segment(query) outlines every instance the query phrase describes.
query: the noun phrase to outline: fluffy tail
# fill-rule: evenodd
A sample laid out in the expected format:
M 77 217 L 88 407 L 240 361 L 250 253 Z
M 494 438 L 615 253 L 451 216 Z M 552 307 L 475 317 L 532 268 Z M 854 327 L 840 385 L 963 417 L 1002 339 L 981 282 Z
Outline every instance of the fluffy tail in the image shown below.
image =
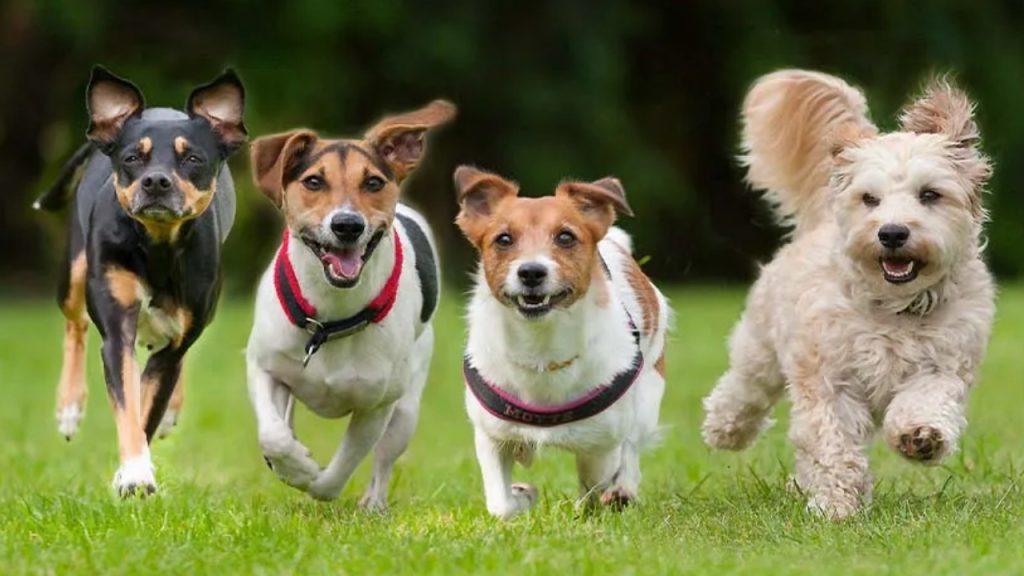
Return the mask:
M 839 78 L 816 72 L 800 70 L 781 70 L 762 77 L 755 82 L 745 99 L 742 112 L 743 125 L 741 162 L 748 168 L 747 180 L 754 189 L 763 190 L 781 223 L 796 226 L 797 233 L 812 226 L 824 218 L 828 202 L 827 186 L 832 162 L 833 139 L 837 130 L 874 131 L 863 94 Z
M 78 148 L 75 152 L 65 163 L 61 168 L 56 182 L 39 196 L 32 205 L 34 209 L 52 212 L 57 211 L 66 206 L 71 196 L 72 183 L 80 167 L 85 164 L 94 149 L 92 144 L 87 142 Z

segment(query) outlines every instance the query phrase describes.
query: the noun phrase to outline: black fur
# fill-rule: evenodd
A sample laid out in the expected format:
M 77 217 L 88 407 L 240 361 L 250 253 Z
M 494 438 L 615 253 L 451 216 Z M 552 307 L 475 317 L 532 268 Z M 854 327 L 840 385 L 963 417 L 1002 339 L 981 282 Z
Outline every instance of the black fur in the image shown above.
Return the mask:
M 413 219 L 401 214 L 396 214 L 412 244 L 415 256 L 415 267 L 419 278 L 422 295 L 421 322 L 425 323 L 430 320 L 437 306 L 439 295 L 439 288 L 438 269 L 433 249 L 425 233 Z

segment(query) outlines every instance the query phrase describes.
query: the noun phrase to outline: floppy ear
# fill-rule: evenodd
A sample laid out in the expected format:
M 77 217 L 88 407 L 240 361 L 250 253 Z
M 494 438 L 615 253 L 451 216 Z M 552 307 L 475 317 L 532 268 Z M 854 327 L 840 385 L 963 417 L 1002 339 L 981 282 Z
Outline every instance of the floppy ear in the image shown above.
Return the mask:
M 317 141 L 317 135 L 312 131 L 301 129 L 285 133 L 262 137 L 253 141 L 251 145 L 251 164 L 254 184 L 279 208 L 282 204 L 283 198 L 282 194 L 285 184 L 296 176 L 294 172 L 299 162 Z
M 972 209 L 978 216 L 982 216 L 981 195 L 992 171 L 990 161 L 979 148 L 980 132 L 974 117 L 975 105 L 963 91 L 953 84 L 949 77 L 936 77 L 929 82 L 920 98 L 901 111 L 900 120 L 902 128 L 908 132 L 938 134 L 946 136 L 952 143 L 953 160 L 972 188 Z
M 98 64 L 92 70 L 87 90 L 87 108 L 90 118 L 87 136 L 103 153 L 109 153 L 127 119 L 140 116 L 144 108 L 144 99 L 140 90 L 132 83 L 113 74 Z
M 556 190 L 556 195 L 568 198 L 575 206 L 579 212 L 596 226 L 595 232 L 598 239 L 603 238 L 609 228 L 614 222 L 617 214 L 633 216 L 633 212 L 626 201 L 625 192 L 619 180 L 613 177 L 606 177 L 590 183 L 574 182 L 563 182 Z
M 215 79 L 194 89 L 187 100 L 186 110 L 190 117 L 200 116 L 209 121 L 221 144 L 225 157 L 235 151 L 247 139 L 247 132 L 243 122 L 245 94 L 241 81 L 233 69 L 227 69 Z
M 384 118 L 366 133 L 365 137 L 371 147 L 375 149 L 393 171 L 396 181 L 401 182 L 418 164 L 424 153 L 424 139 L 426 131 L 450 122 L 456 115 L 456 106 L 444 100 L 436 100 L 416 111 Z
M 493 213 L 495 206 L 504 199 L 517 196 L 519 191 L 518 185 L 495 174 L 479 170 L 470 166 L 458 166 L 454 174 L 454 180 L 460 211 L 456 219 L 456 223 L 466 237 L 479 248 L 485 222 Z

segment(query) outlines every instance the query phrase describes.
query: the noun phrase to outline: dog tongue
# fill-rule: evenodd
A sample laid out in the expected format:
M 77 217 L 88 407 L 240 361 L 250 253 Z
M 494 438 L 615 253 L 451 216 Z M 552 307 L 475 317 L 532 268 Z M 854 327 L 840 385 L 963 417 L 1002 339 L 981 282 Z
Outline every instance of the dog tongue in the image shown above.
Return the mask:
M 354 250 L 343 250 L 339 252 L 326 252 L 322 258 L 330 267 L 331 271 L 334 275 L 342 278 L 351 279 L 357 277 L 362 265 L 362 259 L 360 254 Z

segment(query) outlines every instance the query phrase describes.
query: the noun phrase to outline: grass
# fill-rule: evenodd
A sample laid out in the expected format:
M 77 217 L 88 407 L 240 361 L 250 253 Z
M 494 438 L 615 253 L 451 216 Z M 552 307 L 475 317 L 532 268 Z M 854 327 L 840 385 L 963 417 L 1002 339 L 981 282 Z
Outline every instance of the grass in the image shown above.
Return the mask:
M 725 338 L 742 305 L 742 290 L 687 289 L 672 292 L 679 322 L 669 350 L 669 381 L 662 409 L 665 443 L 645 455 L 641 505 L 619 514 L 603 513 L 581 519 L 574 516 L 575 474 L 570 456 L 553 450 L 543 452 L 532 469 L 516 473 L 541 489 L 540 505 L 529 515 L 504 524 L 487 517 L 468 424 L 464 415 L 459 370 L 463 332 L 458 301 L 445 300 L 438 316 L 438 344 L 417 435 L 396 470 L 388 515 L 363 514 L 355 505 L 370 475 L 365 464 L 338 502 L 320 504 L 278 482 L 263 463 L 245 390 L 243 349 L 252 315 L 247 302 L 227 302 L 187 362 L 188 396 L 182 422 L 172 437 L 154 446 L 161 492 L 147 501 L 117 501 L 108 486 L 117 462 L 113 424 L 102 383 L 95 333 L 91 334 L 89 368 L 92 394 L 84 427 L 70 444 L 58 435 L 52 415 L 62 327 L 57 309 L 47 302 L 10 302 L 0 307 L 0 379 L 4 392 L 0 415 L 0 573 L 346 574 L 573 573 L 673 574 L 688 573 L 853 574 L 1024 574 L 1024 518 L 1021 355 L 1024 338 L 1024 288 L 1005 289 L 981 384 L 971 398 L 970 425 L 960 453 L 938 468 L 909 465 L 880 444 L 871 453 L 877 484 L 875 506 L 852 520 L 835 524 L 806 515 L 801 499 L 783 488 L 792 466 L 792 451 L 785 439 L 785 408 L 775 429 L 742 455 L 712 453 L 699 441 L 700 401 L 725 366 Z M 297 432 L 323 461 L 332 452 L 344 428 L 344 421 L 322 421 L 301 412 Z

